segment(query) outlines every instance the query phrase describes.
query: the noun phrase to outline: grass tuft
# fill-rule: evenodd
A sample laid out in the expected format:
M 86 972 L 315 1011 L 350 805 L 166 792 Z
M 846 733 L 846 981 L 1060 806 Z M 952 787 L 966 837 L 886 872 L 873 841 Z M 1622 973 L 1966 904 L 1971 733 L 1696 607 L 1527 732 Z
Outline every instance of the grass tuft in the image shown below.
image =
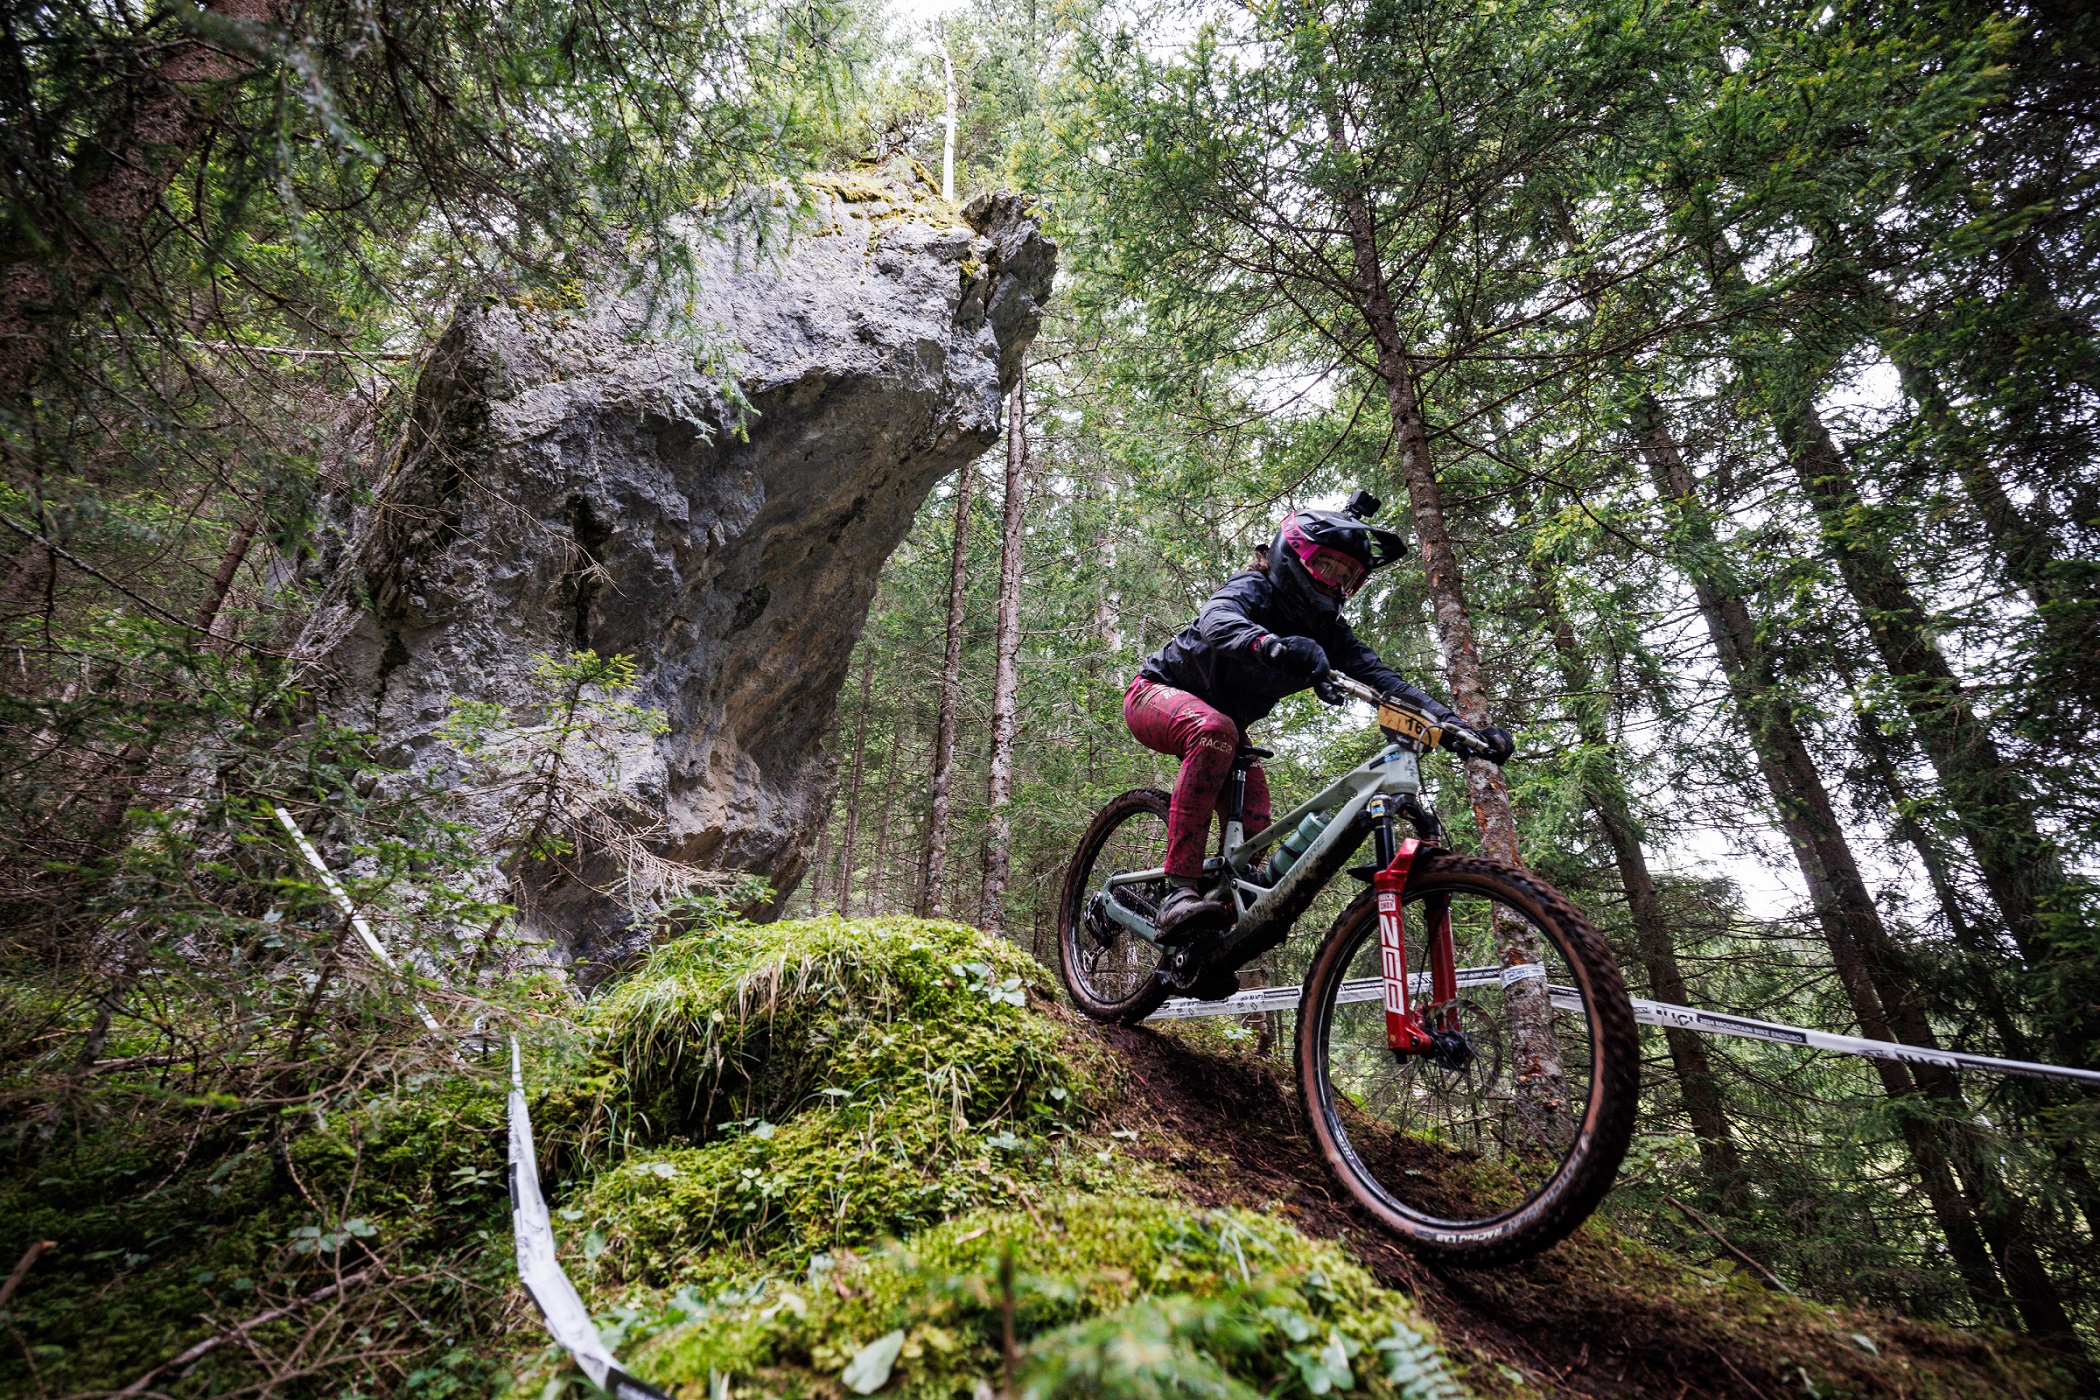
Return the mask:
M 564 1203 L 588 1241 L 588 1267 L 604 1280 L 662 1285 L 741 1272 L 756 1260 L 787 1261 L 925 1227 L 979 1205 L 1023 1200 L 1072 1173 L 1062 1148 L 1100 1105 L 1103 1055 L 1059 1013 L 1046 1014 L 1048 977 L 1013 946 L 961 925 L 899 918 L 853 922 L 827 918 L 698 935 L 665 945 L 601 1004 L 594 1016 L 605 1058 L 617 1066 L 641 1147 Z

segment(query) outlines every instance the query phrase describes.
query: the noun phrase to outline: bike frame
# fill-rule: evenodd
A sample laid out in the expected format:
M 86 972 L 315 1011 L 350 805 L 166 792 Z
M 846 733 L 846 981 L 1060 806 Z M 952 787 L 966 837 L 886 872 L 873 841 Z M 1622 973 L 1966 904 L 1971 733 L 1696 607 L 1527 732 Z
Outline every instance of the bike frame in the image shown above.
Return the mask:
M 1245 838 L 1241 819 L 1235 811 L 1226 822 L 1221 854 L 1205 860 L 1206 877 L 1228 871 L 1238 923 L 1258 920 L 1282 905 L 1342 839 L 1362 840 L 1354 825 L 1374 797 L 1419 797 L 1422 791 L 1418 757 L 1400 744 L 1389 745 L 1283 816 L 1254 838 Z M 1309 815 L 1331 812 L 1329 823 L 1273 887 L 1250 878 L 1261 857 Z M 1110 901 L 1111 916 L 1149 942 L 1158 942 L 1156 930 L 1147 922 Z M 1102 883 L 1105 889 L 1165 879 L 1163 867 L 1112 875 Z
M 1254 940 L 1273 933 L 1278 916 L 1294 920 L 1313 891 L 1306 888 L 1308 880 L 1322 885 L 1333 876 L 1335 848 L 1346 840 L 1352 849 L 1363 837 L 1356 824 L 1368 811 L 1387 832 L 1397 799 L 1419 800 L 1422 790 L 1418 753 L 1395 741 L 1251 838 L 1244 837 L 1239 801 L 1245 770 L 1235 769 L 1233 797 L 1220 853 L 1206 860 L 1205 875 L 1226 877 L 1238 918 L 1210 956 L 1220 964 Z M 1378 910 L 1388 1045 L 1396 1051 L 1415 1053 L 1432 1049 L 1432 1032 L 1455 1032 L 1457 990 L 1455 960 L 1447 899 L 1433 898 L 1424 904 L 1429 933 L 1431 1022 L 1411 1002 L 1401 915 L 1402 898 L 1413 861 L 1430 844 L 1411 837 L 1397 843 L 1380 841 L 1381 865 L 1372 876 Z M 1251 878 L 1257 862 L 1302 820 L 1313 813 L 1329 813 L 1329 822 L 1273 887 Z M 1158 931 L 1148 922 L 1112 899 L 1101 902 L 1108 916 L 1137 936 L 1158 945 Z M 1104 890 L 1165 879 L 1164 867 L 1108 876 Z

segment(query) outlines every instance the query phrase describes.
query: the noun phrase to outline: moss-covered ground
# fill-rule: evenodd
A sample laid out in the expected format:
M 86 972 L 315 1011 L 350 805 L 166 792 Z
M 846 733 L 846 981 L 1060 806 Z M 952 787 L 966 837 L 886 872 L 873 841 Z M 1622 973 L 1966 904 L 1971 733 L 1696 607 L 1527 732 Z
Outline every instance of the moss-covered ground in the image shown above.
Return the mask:
M 609 1280 L 662 1284 L 736 1275 L 768 1261 L 798 1264 L 814 1252 L 910 1233 L 981 1205 L 1015 1204 L 1083 1172 L 1067 1150 L 1074 1136 L 1100 1109 L 1113 1059 L 1060 1017 L 1043 1014 L 1050 990 L 1043 971 L 1009 945 L 957 925 L 893 919 L 783 923 L 669 944 L 595 1008 L 592 1020 L 626 1119 L 621 1164 L 595 1174 L 565 1207 L 589 1237 L 605 1239 L 590 1268 Z
M 2014 1337 L 1950 1332 L 1830 1309 L 1630 1242 L 1601 1219 L 1539 1262 L 1470 1279 L 1436 1276 L 1339 1206 L 1293 1119 L 1277 1065 L 1224 1026 L 1105 1032 L 1059 1009 L 1050 976 L 1009 944 L 952 923 L 822 919 L 699 933 L 668 943 L 584 1009 L 514 1011 L 563 1262 L 628 1366 L 678 1396 L 1211 1396 L 1530 1394 L 2067 1394 L 2061 1379 Z M 163 1395 L 560 1396 L 589 1390 L 516 1289 L 503 1180 L 503 1066 L 493 1053 L 461 1070 L 426 1048 L 374 1092 L 296 1104 L 175 1105 L 104 1124 L 0 1185 L 0 1253 L 58 1240 L 6 1311 L 0 1394 L 44 1397 L 116 1390 L 200 1340 L 287 1302 L 293 1309 L 146 1387 Z
M 1380 1288 L 1339 1249 L 1248 1213 L 1194 1210 L 1125 1150 L 1133 1132 L 1102 1124 L 1120 1095 L 1117 1060 L 1091 1032 L 1055 1008 L 1047 974 L 1009 945 L 958 925 L 897 920 L 790 922 L 667 945 L 594 1009 L 598 1050 L 622 1103 L 564 1109 L 621 1136 L 625 1150 L 564 1195 L 559 1213 L 580 1245 L 570 1267 L 603 1304 L 621 1307 L 636 1372 L 682 1394 L 833 1394 L 865 1384 L 906 1396 L 972 1395 L 1004 1384 L 1009 1318 L 1019 1379 L 1040 1394 L 1369 1392 L 1456 1393 L 1403 1297 Z

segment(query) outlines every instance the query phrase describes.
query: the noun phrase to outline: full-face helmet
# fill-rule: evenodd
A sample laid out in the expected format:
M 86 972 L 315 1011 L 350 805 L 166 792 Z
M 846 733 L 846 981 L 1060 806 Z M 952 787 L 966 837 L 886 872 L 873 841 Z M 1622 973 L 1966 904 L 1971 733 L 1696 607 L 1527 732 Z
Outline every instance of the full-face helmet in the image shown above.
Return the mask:
M 1370 524 L 1381 503 L 1366 491 L 1358 490 L 1341 511 L 1299 510 L 1284 516 L 1271 551 L 1272 568 L 1282 570 L 1281 581 L 1295 592 L 1304 591 L 1324 611 L 1330 612 L 1361 588 L 1371 572 L 1395 562 L 1406 555 L 1406 543 L 1397 532 Z

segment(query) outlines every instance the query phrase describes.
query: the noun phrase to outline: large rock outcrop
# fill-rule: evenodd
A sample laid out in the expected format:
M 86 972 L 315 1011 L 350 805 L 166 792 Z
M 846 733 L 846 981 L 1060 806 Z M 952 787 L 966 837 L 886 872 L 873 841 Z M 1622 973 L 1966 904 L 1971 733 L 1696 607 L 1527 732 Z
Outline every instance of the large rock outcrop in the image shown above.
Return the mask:
M 697 243 L 700 295 L 687 312 L 669 317 L 642 292 L 583 294 L 567 307 L 492 297 L 460 309 L 421 371 L 408 430 L 371 506 L 360 510 L 310 642 L 324 660 L 323 709 L 382 738 L 385 759 L 406 773 L 449 782 L 463 761 L 437 733 L 458 698 L 512 705 L 531 692 L 537 657 L 588 649 L 635 658 L 634 702 L 662 713 L 669 731 L 630 743 L 612 770 L 626 824 L 668 861 L 766 875 L 783 897 L 798 881 L 832 787 L 833 764 L 820 745 L 882 567 L 933 485 L 997 441 L 1004 402 L 1049 291 L 1057 252 L 1018 197 L 982 197 L 960 212 L 909 181 L 870 174 L 819 181 L 816 218 L 775 262 L 751 268 L 718 243 Z M 645 935 L 603 890 L 612 870 L 586 853 L 523 895 L 525 936 L 600 969 L 632 951 Z M 699 348 L 724 359 L 741 406 Z M 507 817 L 494 797 L 476 824 L 499 826 Z

